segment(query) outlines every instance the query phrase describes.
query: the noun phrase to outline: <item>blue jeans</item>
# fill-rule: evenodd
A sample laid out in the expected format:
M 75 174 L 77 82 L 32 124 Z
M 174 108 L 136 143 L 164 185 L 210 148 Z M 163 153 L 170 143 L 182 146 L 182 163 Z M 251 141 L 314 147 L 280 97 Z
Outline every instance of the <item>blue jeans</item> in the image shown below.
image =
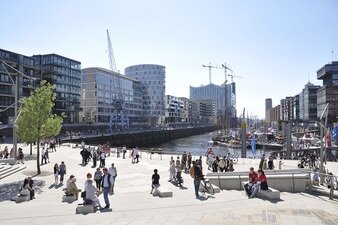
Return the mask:
M 103 187 L 103 193 L 104 199 L 106 206 L 110 206 L 109 197 L 108 199 L 109 191 L 109 187 Z
M 199 188 L 201 180 L 200 178 L 194 178 L 194 185 L 195 193 L 196 197 L 199 197 Z

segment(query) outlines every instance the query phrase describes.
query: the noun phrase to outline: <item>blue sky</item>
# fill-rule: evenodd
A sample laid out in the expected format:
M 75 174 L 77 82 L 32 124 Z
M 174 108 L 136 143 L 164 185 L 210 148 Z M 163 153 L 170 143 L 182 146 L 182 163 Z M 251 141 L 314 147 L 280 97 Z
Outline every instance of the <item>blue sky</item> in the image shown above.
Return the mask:
M 225 62 L 233 69 L 235 75 L 244 76 L 235 80 L 237 84 L 237 109 L 239 114 L 245 106 L 250 114 L 263 118 L 265 98 L 272 97 L 274 106 L 278 104 L 281 98 L 298 94 L 309 80 L 317 85 L 322 83 L 316 80 L 316 71 L 322 66 L 332 60 L 331 50 L 334 50 L 333 59 L 338 60 L 338 0 L 299 0 L 295 1 L 285 0 L 212 0 L 208 1 L 196 0 L 174 0 L 166 1 L 154 0 L 132 1 L 124 0 L 118 1 L 60 0 L 56 1 L 30 0 L 0 0 L 1 17 L 0 22 L 0 48 L 28 55 L 54 53 L 78 60 L 82 62 L 82 68 L 96 66 L 108 68 L 106 29 L 109 29 L 114 50 L 117 67 L 122 73 L 127 66 L 146 63 L 166 65 L 166 94 L 189 97 L 189 85 L 196 86 L 209 84 L 208 69 L 201 66 L 210 62 L 216 67 Z M 216 84 L 224 83 L 224 70 L 212 70 L 212 82 Z

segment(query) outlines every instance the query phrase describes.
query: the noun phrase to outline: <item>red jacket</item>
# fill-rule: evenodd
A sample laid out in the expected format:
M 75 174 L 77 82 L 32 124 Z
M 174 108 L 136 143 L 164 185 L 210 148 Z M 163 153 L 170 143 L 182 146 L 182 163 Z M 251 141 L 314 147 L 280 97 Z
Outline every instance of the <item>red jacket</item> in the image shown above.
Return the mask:
M 255 183 L 257 181 L 258 177 L 257 173 L 253 171 L 254 172 L 250 172 L 249 175 L 249 182 L 251 183 Z

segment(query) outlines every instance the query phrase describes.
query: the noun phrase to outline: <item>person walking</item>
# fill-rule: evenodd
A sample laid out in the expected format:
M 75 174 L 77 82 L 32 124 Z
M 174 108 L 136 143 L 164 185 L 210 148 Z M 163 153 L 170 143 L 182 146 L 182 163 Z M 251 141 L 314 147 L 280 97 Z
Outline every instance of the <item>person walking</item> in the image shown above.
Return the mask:
M 59 167 L 57 163 L 53 166 L 55 167 L 53 168 L 55 183 L 53 184 L 57 185 L 58 183 L 59 169 Z
M 158 173 L 158 170 L 156 169 L 154 169 L 154 174 L 152 176 L 152 181 L 151 190 L 150 194 L 152 194 L 154 189 L 159 187 L 160 185 L 159 183 L 160 177 Z
M 101 170 L 99 169 L 101 168 L 97 168 L 95 173 L 94 174 L 94 179 L 96 183 L 96 188 L 99 190 L 101 190 L 102 174 L 103 175 Z
M 110 208 L 110 204 L 108 195 L 111 194 L 112 194 L 112 184 L 114 181 L 112 176 L 108 173 L 108 169 L 107 168 L 103 168 L 102 186 L 103 191 L 104 199 L 106 206 L 103 208 Z
M 191 176 L 194 180 L 194 184 L 195 194 L 196 198 L 199 198 L 199 189 L 202 178 L 203 180 L 203 175 L 201 167 L 200 168 L 199 163 L 197 159 L 196 162 L 194 160 L 192 163 L 193 166 L 191 168 L 189 172 Z
M 65 161 L 62 161 L 59 167 L 60 180 L 60 184 L 63 184 L 64 176 L 66 173 L 66 166 L 64 162 Z
M 19 151 L 17 159 L 18 162 L 16 163 L 20 163 L 20 161 L 23 165 L 24 164 L 23 160 L 24 158 L 24 154 L 22 148 L 17 149 L 19 150 Z
M 112 194 L 114 194 L 114 187 L 117 175 L 117 169 L 114 165 L 114 163 L 112 163 L 110 168 L 109 168 L 108 172 L 113 178 L 114 182 L 112 184 Z

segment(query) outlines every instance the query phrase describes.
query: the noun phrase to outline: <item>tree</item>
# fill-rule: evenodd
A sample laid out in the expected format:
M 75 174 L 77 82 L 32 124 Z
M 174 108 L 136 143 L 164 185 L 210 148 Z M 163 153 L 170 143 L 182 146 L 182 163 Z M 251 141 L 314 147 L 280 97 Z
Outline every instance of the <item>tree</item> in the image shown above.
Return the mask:
M 22 141 L 31 143 L 36 142 L 37 144 L 37 173 L 41 174 L 39 158 L 40 160 L 40 141 L 46 138 L 58 135 L 60 132 L 63 118 L 52 113 L 52 109 L 54 105 L 55 95 L 53 92 L 55 88 L 55 86 L 42 80 L 40 86 L 32 92 L 31 96 L 22 99 L 21 104 L 20 111 L 20 115 L 17 121 L 17 132 L 18 138 Z

